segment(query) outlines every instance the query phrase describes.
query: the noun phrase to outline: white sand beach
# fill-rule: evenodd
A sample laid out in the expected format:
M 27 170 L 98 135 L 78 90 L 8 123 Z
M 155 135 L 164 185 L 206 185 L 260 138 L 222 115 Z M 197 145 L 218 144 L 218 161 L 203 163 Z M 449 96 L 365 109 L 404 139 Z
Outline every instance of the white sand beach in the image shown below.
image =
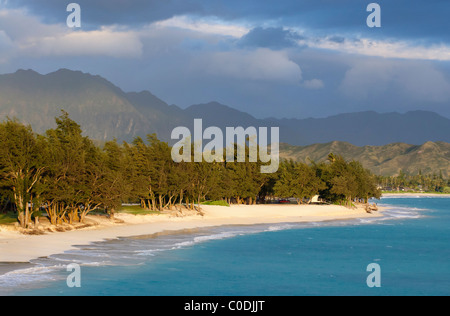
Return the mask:
M 175 217 L 167 214 L 161 215 L 141 215 L 117 214 L 116 218 L 124 223 L 114 223 L 105 217 L 97 216 L 88 216 L 89 220 L 96 221 L 98 225 L 82 229 L 63 232 L 46 233 L 45 235 L 24 235 L 13 229 L 8 229 L 4 226 L 0 228 L 0 262 L 27 262 L 33 259 L 67 251 L 78 245 L 87 245 L 93 242 L 124 237 L 147 235 L 164 232 L 227 225 L 247 225 L 277 223 L 308 222 L 326 221 L 359 218 L 370 218 L 382 216 L 381 212 L 375 212 L 369 215 L 362 207 L 353 209 L 332 205 L 235 205 L 230 207 L 216 206 L 202 206 L 204 216 L 196 215 L 181 217 Z

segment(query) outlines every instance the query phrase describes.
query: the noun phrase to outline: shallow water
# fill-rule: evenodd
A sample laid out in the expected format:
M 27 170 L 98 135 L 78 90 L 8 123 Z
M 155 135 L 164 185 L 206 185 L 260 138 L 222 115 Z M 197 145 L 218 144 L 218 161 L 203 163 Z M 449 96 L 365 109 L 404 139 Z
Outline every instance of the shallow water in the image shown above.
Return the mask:
M 32 265 L 19 267 L 0 276 L 0 294 L 7 295 L 245 295 L 450 295 L 450 197 L 398 197 L 381 199 L 379 206 L 389 206 L 389 210 L 380 218 L 296 224 L 275 224 L 244 226 L 228 226 L 184 231 L 174 234 L 143 236 L 96 243 L 60 254 L 32 261 Z M 65 269 L 69 263 L 81 264 L 81 288 L 69 288 L 65 281 L 70 273 Z M 366 269 L 370 263 L 377 263 L 381 268 L 381 288 L 368 288 L 366 281 L 369 274 Z

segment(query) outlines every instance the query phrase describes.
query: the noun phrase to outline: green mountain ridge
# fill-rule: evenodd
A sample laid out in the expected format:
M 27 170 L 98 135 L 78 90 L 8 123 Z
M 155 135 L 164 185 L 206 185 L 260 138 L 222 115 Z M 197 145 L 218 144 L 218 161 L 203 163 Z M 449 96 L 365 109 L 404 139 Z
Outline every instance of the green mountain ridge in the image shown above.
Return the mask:
M 425 174 L 438 174 L 441 172 L 444 177 L 450 177 L 450 144 L 445 142 L 427 142 L 422 145 L 411 145 L 404 143 L 395 143 L 382 146 L 365 146 L 359 147 L 346 142 L 341 142 L 336 141 L 325 144 L 316 144 L 308 146 L 294 146 L 284 143 L 280 145 L 280 158 L 292 160 L 307 163 L 311 160 L 317 162 L 325 161 L 330 153 L 332 153 L 343 156 L 347 160 L 356 160 L 361 162 L 364 167 L 372 171 L 374 174 L 388 176 L 397 175 L 402 171 L 408 174 L 418 174 L 420 171 Z

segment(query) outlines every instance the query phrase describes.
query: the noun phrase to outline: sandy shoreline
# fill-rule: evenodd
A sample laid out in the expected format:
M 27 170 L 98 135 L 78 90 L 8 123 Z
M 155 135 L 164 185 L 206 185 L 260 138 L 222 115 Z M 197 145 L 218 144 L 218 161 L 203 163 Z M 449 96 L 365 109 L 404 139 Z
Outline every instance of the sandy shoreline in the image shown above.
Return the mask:
M 229 207 L 215 206 L 202 206 L 205 216 L 172 217 L 168 215 L 150 215 L 138 216 L 127 214 L 119 214 L 115 217 L 125 222 L 120 224 L 115 224 L 105 218 L 95 227 L 60 233 L 49 233 L 45 235 L 23 235 L 17 232 L 0 228 L 0 262 L 27 262 L 34 259 L 64 252 L 72 249 L 77 245 L 87 245 L 94 242 L 123 237 L 129 237 L 154 234 L 163 232 L 228 225 L 249 225 L 279 223 L 306 222 L 312 222 L 361 218 L 371 218 L 383 215 L 379 212 L 369 214 L 362 208 L 353 209 L 332 205 L 257 205 L 247 206 L 242 205 Z M 99 222 L 99 216 L 94 219 Z

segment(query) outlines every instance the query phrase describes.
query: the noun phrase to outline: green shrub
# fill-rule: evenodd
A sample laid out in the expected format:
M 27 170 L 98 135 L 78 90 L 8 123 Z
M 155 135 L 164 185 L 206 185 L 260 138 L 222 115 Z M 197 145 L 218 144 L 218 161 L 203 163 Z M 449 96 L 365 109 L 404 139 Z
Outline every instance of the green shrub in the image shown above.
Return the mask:
M 5 214 L 0 214 L 0 225 L 4 225 L 11 224 L 17 222 L 17 215 L 12 212 L 9 212 Z
M 127 205 L 129 206 L 124 206 L 117 212 L 121 213 L 125 213 L 135 215 L 151 215 L 160 214 L 160 212 L 158 211 L 153 211 L 148 209 L 144 209 L 142 208 L 138 205 Z
M 225 201 L 222 200 L 218 201 L 207 201 L 201 204 L 205 205 L 209 205 L 222 206 L 230 207 L 230 205 Z

